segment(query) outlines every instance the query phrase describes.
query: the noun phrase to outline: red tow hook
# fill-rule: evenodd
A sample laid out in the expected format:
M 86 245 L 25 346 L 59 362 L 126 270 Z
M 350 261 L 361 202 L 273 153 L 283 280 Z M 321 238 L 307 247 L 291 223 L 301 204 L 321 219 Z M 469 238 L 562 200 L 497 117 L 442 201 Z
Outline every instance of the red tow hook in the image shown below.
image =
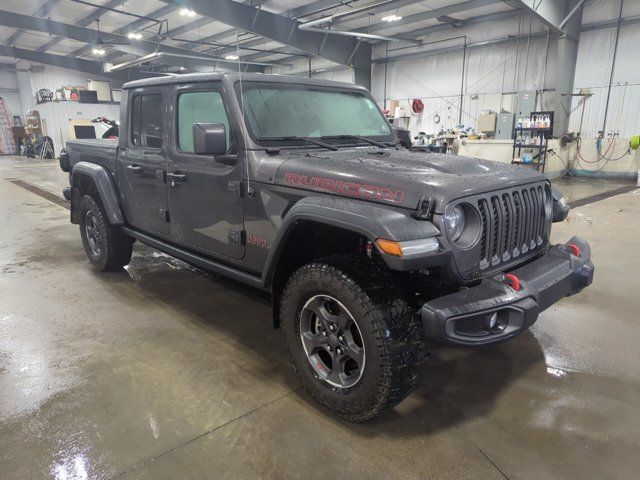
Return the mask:
M 511 288 L 515 290 L 516 291 L 520 291 L 521 289 L 521 284 L 519 279 L 516 275 L 510 274 L 505 274 L 505 280 L 509 280 Z
M 580 257 L 581 252 L 579 248 L 579 247 L 572 243 L 568 243 L 567 246 L 572 252 L 574 256 L 579 257 Z

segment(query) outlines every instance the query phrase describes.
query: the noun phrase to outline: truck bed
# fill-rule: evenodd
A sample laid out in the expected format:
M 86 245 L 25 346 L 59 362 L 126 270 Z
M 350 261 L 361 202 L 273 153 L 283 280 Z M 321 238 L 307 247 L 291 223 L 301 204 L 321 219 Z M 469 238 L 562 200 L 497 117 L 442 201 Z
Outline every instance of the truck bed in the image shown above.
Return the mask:
M 82 140 L 69 140 L 66 144 L 67 153 L 69 154 L 70 166 L 74 165 L 80 161 L 86 161 L 102 165 L 114 174 L 116 171 L 116 164 L 118 141 L 117 139 L 84 139 Z

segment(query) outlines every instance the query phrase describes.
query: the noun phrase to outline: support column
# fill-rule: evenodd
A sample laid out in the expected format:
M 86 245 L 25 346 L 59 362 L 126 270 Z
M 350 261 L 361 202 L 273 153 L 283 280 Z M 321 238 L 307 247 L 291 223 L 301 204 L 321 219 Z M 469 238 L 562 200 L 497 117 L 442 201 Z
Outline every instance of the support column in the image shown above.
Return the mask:
M 554 126 L 553 136 L 558 136 L 567 133 L 571 106 L 571 96 L 562 96 L 563 93 L 572 93 L 576 66 L 582 16 L 582 8 L 581 6 L 567 23 L 565 27 L 566 34 L 556 40 L 556 48 L 555 55 L 550 55 L 549 60 L 555 63 L 551 69 L 554 73 L 555 78 L 551 77 L 553 84 L 549 86 L 556 89 L 553 94 Z M 572 8 L 578 3 L 575 1 L 570 3 L 569 7 Z
M 363 86 L 370 91 L 371 89 L 372 61 L 371 63 L 372 55 L 372 47 L 370 43 L 365 42 L 361 42 L 352 59 L 352 67 L 355 73 L 355 83 Z

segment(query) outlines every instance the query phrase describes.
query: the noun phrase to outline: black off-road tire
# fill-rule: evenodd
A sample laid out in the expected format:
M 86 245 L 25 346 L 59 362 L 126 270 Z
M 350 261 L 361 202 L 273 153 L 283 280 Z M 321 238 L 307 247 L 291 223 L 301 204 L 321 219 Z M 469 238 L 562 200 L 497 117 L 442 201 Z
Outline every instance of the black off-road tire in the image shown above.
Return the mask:
M 421 324 L 417 314 L 403 298 L 392 275 L 381 265 L 370 259 L 353 256 L 336 256 L 306 264 L 295 271 L 288 281 L 283 293 L 280 314 L 281 325 L 291 364 L 299 380 L 312 397 L 335 414 L 349 421 L 362 422 L 370 419 L 394 407 L 413 391 L 425 354 L 425 349 Z M 366 358 L 361 376 L 355 384 L 346 388 L 336 386 L 325 380 L 311 364 L 300 334 L 303 308 L 310 298 L 320 295 L 328 295 L 339 301 L 349 312 L 362 334 Z
M 105 212 L 100 202 L 89 195 L 85 195 L 81 198 L 80 211 L 80 232 L 86 255 L 96 270 L 101 271 L 113 271 L 118 270 L 129 263 L 132 255 L 132 249 L 133 239 L 125 234 L 121 228 L 110 225 Z M 93 244 L 87 229 L 88 223 L 91 231 L 96 233 Z M 95 239 L 99 240 L 97 250 Z

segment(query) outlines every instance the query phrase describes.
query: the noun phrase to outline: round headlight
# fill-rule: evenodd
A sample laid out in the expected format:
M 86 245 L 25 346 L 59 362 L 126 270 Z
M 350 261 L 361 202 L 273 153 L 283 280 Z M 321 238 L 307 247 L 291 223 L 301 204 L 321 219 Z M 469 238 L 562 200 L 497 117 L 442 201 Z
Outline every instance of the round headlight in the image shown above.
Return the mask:
M 448 214 L 445 215 L 445 221 L 448 232 L 452 241 L 457 241 L 461 236 L 465 226 L 466 221 L 465 214 L 463 209 L 460 205 L 456 205 Z

